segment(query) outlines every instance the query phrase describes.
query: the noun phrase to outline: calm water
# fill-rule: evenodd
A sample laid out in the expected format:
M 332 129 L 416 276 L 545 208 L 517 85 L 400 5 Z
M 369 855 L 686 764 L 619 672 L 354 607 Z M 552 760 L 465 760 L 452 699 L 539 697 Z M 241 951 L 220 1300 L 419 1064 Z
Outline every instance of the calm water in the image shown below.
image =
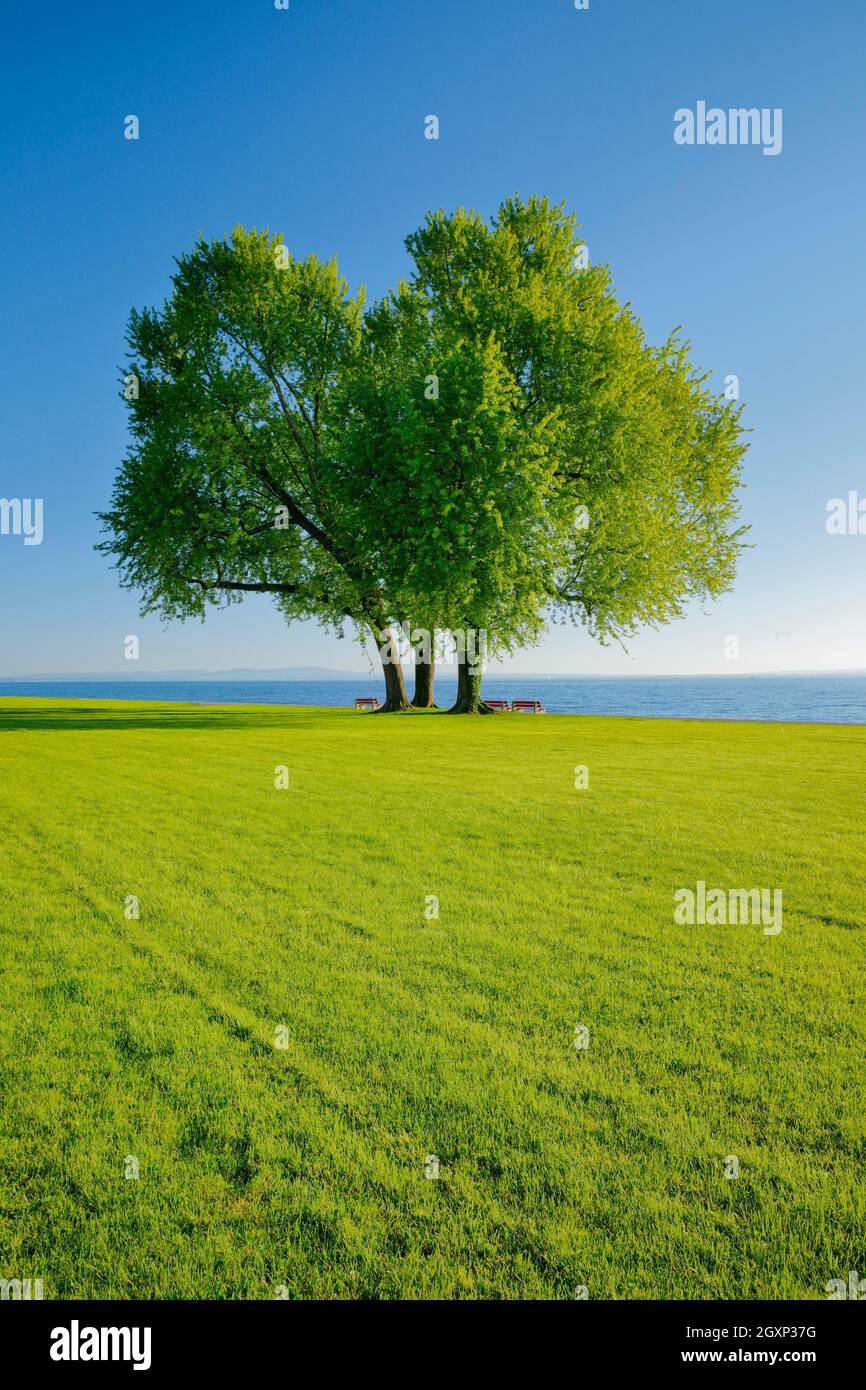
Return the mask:
M 503 699 L 539 698 L 550 713 L 625 715 L 657 717 L 847 723 L 866 723 L 866 673 L 843 675 L 619 678 L 596 677 L 576 678 L 487 677 L 484 684 L 485 694 Z M 380 680 L 362 677 L 355 681 L 208 681 L 28 682 L 0 681 L 0 696 L 203 702 L 224 702 L 351 707 L 356 695 L 383 695 L 383 686 Z M 436 682 L 438 704 L 446 706 L 453 700 L 455 683 L 445 675 Z

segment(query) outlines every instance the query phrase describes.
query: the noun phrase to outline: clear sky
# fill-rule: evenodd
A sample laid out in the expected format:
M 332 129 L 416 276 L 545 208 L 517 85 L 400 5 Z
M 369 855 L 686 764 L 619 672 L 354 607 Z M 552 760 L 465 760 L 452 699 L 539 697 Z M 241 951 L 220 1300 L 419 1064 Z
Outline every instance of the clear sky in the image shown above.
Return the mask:
M 175 257 L 203 234 L 223 234 L 237 222 L 280 230 L 294 254 L 337 255 L 350 284 L 380 295 L 408 268 L 402 241 L 431 208 L 472 205 L 487 217 L 509 192 L 546 194 L 577 211 L 593 260 L 605 261 L 656 342 L 681 323 L 718 390 L 736 373 L 752 431 L 743 504 L 753 543 L 729 597 L 621 650 L 597 648 L 581 631 L 556 628 L 541 646 L 514 659 L 511 671 L 636 674 L 866 667 L 866 535 L 827 535 L 826 502 L 854 491 L 866 499 L 864 380 L 866 376 L 866 180 L 866 5 L 860 0 L 597 0 L 579 12 L 571 0 L 293 0 L 284 12 L 270 0 L 153 0 L 140 4 L 47 2 L 3 7 L 0 93 L 0 308 L 0 497 L 44 499 L 44 542 L 26 547 L 21 536 L 0 535 L 0 674 L 125 669 L 123 638 L 141 638 L 140 672 L 180 667 L 321 665 L 367 669 L 361 651 L 306 624 L 287 629 L 263 598 L 185 626 L 145 621 L 93 545 L 125 439 L 125 412 L 116 390 L 128 308 L 162 302 Z M 675 144 L 674 112 L 703 100 L 710 107 L 782 108 L 783 145 L 776 157 L 757 146 Z M 425 116 L 440 120 L 440 140 L 424 139 Z M 124 118 L 140 119 L 139 140 L 124 139 Z M 725 659 L 725 639 L 739 637 L 739 660 Z

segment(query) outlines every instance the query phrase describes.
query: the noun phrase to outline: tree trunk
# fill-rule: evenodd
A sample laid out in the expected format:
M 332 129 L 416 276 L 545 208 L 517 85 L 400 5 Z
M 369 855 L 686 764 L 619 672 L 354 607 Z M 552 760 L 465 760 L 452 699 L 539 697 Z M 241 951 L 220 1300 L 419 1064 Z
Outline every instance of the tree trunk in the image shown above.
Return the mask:
M 429 662 L 416 658 L 415 665 L 415 688 L 412 700 L 412 706 L 416 708 L 436 708 L 434 693 L 435 662 L 431 659 Z
M 373 632 L 379 651 L 384 674 L 386 698 L 377 713 L 399 712 L 410 709 L 401 665 L 395 642 L 389 629 L 381 630 L 374 628 Z
M 456 703 L 449 709 L 448 714 L 491 714 L 495 712 L 481 698 L 481 688 L 483 677 L 483 666 L 479 658 L 475 665 L 470 662 L 468 652 L 465 650 L 458 654 L 458 685 Z

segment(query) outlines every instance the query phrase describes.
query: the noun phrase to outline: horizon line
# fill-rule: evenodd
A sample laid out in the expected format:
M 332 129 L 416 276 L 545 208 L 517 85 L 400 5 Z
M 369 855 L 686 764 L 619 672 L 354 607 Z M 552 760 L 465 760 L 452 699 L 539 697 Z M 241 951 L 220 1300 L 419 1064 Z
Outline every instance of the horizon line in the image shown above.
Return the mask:
M 127 671 L 0 674 L 0 683 L 85 682 L 146 682 L 214 680 L 254 683 L 258 681 L 265 683 L 278 680 L 304 682 L 329 679 L 347 681 L 355 679 L 380 680 L 382 674 L 326 667 L 244 668 L 211 669 L 202 668 L 147 671 L 133 675 Z M 866 675 L 866 666 L 857 667 L 762 669 L 736 671 L 648 672 L 601 673 L 593 672 L 521 672 L 485 671 L 485 678 L 492 679 L 598 680 L 736 678 L 762 676 L 772 677 L 799 676 Z M 457 680 L 457 674 L 447 667 L 436 669 L 436 680 Z M 280 674 L 300 670 L 315 671 L 315 675 L 296 675 Z M 415 670 L 412 665 L 404 668 L 408 676 Z

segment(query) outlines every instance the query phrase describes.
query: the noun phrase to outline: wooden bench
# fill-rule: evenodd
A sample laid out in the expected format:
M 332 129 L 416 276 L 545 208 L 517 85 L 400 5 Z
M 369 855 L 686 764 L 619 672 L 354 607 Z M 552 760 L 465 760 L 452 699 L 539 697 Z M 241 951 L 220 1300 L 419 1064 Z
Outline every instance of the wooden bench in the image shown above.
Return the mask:
M 381 706 L 378 697 L 356 697 L 355 704 L 355 709 L 371 709 L 376 710 Z
M 485 699 L 485 703 L 493 710 L 499 712 L 509 712 L 510 708 L 508 700 L 502 699 Z
M 512 703 L 512 712 L 530 712 L 536 714 L 540 714 L 546 712 L 542 703 L 538 700 L 514 700 Z

